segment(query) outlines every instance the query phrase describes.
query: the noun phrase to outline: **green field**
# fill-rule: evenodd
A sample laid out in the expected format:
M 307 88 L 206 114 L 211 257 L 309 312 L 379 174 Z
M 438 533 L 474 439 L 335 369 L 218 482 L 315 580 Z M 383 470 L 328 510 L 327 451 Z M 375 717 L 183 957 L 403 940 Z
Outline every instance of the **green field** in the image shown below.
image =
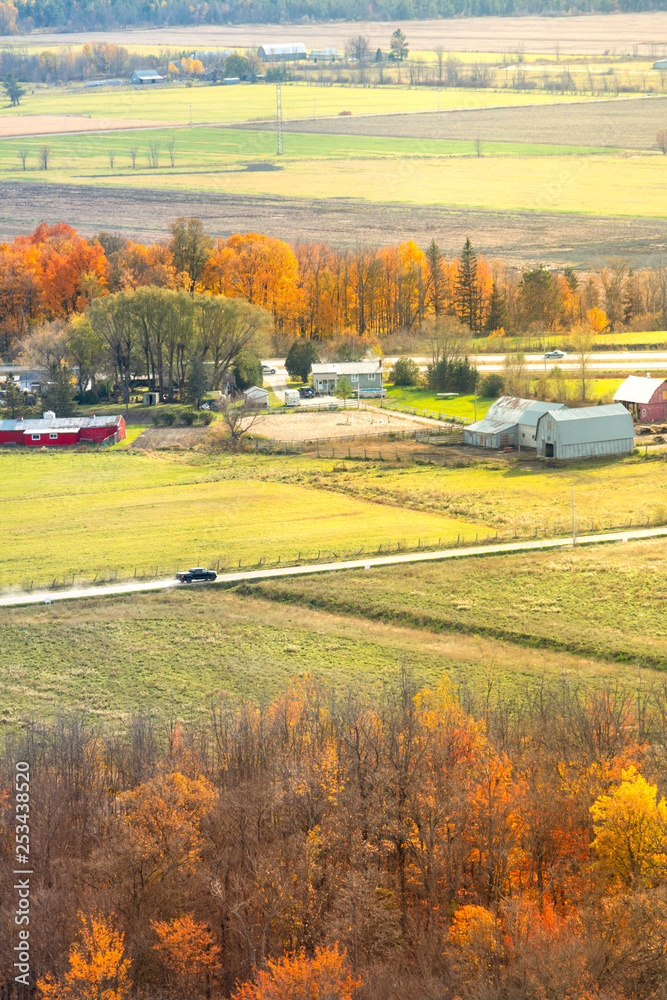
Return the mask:
M 243 592 L 297 603 L 334 612 L 359 614 L 365 618 L 432 629 L 496 636 L 525 643 L 667 668 L 667 618 L 663 612 L 667 595 L 667 541 L 655 541 L 563 551 L 491 557 L 340 573 L 328 578 L 306 577 L 244 585 Z
M 19 108 L 0 107 L 0 116 L 29 115 L 81 115 L 104 118 L 163 121 L 172 123 L 233 122 L 274 119 L 276 112 L 276 94 L 274 85 L 235 86 L 185 85 L 179 83 L 158 88 L 117 87 L 100 90 L 81 87 L 55 88 L 35 88 L 23 98 Z M 552 103 L 552 95 L 496 91 L 395 87 L 351 87 L 338 85 L 282 84 L 283 117 L 289 119 L 335 116 L 347 110 L 355 113 L 414 112 L 453 108 L 480 108 Z M 557 101 L 569 102 L 578 98 L 556 96 Z
M 396 683 L 401 668 L 409 669 L 419 680 L 432 685 L 447 672 L 455 689 L 460 685 L 494 695 L 523 693 L 525 686 L 547 678 L 557 683 L 565 675 L 597 683 L 611 678 L 631 682 L 637 673 L 632 667 L 557 650 L 520 648 L 504 640 L 366 621 L 361 628 L 359 618 L 242 597 L 212 588 L 33 607 L 0 611 L 0 652 L 3 664 L 0 680 L 0 725 L 19 723 L 27 718 L 46 719 L 59 712 L 78 712 L 112 724 L 127 720 L 132 713 L 149 712 L 161 719 L 190 718 L 223 702 L 247 699 L 264 704 L 280 693 L 294 677 L 307 673 L 343 696 L 378 691 Z
M 474 395 L 464 395 L 449 399 L 439 398 L 437 394 L 430 390 L 417 387 L 396 386 L 388 385 L 386 401 L 390 403 L 396 403 L 406 406 L 426 409 L 437 413 L 456 418 L 474 419 L 475 413 L 475 400 Z M 477 402 L 477 419 L 483 418 L 494 400 L 478 397 Z
M 485 535 L 484 525 L 445 515 L 397 508 L 317 488 L 303 482 L 306 463 L 289 465 L 279 459 L 245 457 L 233 460 L 228 456 L 146 454 L 125 449 L 106 453 L 2 453 L 3 483 L 0 489 L 0 584 L 35 585 L 73 578 L 109 577 L 110 573 L 172 575 L 178 566 L 211 563 L 229 566 L 270 561 L 295 562 L 300 551 L 304 559 L 377 550 L 381 544 L 416 545 L 419 537 L 449 545 L 462 533 Z M 331 464 L 320 463 L 323 474 L 331 473 Z

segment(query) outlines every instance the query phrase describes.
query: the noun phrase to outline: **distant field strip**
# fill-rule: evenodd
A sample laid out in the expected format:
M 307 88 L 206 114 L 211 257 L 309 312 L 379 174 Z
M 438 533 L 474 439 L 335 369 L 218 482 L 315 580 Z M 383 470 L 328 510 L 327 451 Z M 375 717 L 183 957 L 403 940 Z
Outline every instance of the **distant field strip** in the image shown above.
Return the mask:
M 490 142 L 533 143 L 652 150 L 656 149 L 656 132 L 667 123 L 667 96 L 636 99 L 609 99 L 574 103 L 472 110 L 414 115 L 375 115 L 371 117 L 347 117 L 323 120 L 286 123 L 285 128 L 289 132 L 409 138 L 413 140 L 442 139 L 469 141 L 479 139 Z
M 586 549 L 456 561 L 445 564 L 427 564 L 341 573 L 331 578 L 306 577 L 242 585 L 241 592 L 305 605 L 338 613 L 356 613 L 368 618 L 429 629 L 458 631 L 502 638 L 524 643 L 667 668 L 667 617 L 664 613 L 667 596 L 667 542 L 657 540 L 599 549 Z
M 38 90 L 25 96 L 18 108 L 0 107 L 0 118 L 28 115 L 88 115 L 97 119 L 159 120 L 186 124 L 190 122 L 242 122 L 266 119 L 276 121 L 276 95 L 274 85 L 252 85 L 226 86 L 199 85 L 190 88 L 179 85 L 154 88 L 120 87 L 101 90 L 79 87 Z M 435 88 L 326 86 L 294 84 L 282 84 L 283 115 L 285 119 L 339 115 L 342 111 L 357 114 L 435 111 L 439 108 L 475 108 L 552 103 L 551 95 L 501 91 L 441 90 L 439 95 Z M 571 102 L 574 98 L 558 96 L 557 101 Z

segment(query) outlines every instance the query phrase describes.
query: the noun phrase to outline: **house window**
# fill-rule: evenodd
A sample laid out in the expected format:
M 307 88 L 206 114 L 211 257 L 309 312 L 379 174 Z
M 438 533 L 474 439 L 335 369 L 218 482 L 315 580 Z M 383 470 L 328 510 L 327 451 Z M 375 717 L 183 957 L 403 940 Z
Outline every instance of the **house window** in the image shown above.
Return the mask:
M 50 440 L 57 440 L 59 434 L 51 432 L 49 435 Z
M 375 380 L 376 376 L 376 374 L 374 373 L 372 374 L 368 374 L 367 377 L 368 380 Z
M 359 376 L 357 375 L 351 375 L 351 381 L 354 382 L 358 382 L 359 380 Z
M 642 409 L 642 417 L 645 418 L 646 416 L 646 409 Z
M 34 441 L 38 441 L 41 439 L 41 435 L 39 434 L 33 434 L 32 433 L 31 438 Z

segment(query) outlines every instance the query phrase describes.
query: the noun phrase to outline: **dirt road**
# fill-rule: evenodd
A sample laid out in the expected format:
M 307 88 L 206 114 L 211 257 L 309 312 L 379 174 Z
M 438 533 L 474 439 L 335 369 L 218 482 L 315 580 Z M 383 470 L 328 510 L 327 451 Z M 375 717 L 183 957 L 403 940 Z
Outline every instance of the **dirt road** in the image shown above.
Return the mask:
M 419 552 L 321 564 L 314 564 L 232 573 L 221 573 L 215 582 L 225 585 L 275 578 L 333 572 L 352 569 L 370 570 L 384 566 L 505 553 L 572 547 L 572 537 L 474 546 L 427 552 Z M 12 594 L 0 598 L 0 607 L 39 604 L 90 597 L 107 597 L 167 589 L 184 586 L 171 579 L 139 583 L 135 582 L 49 592 Z M 667 536 L 667 528 L 661 527 L 582 536 L 577 538 L 577 544 L 588 544 L 633 541 Z
M 479 252 L 489 258 L 498 257 L 515 266 L 533 266 L 537 264 L 587 266 L 607 257 L 625 258 L 635 267 L 658 265 L 667 255 L 667 218 L 635 220 L 631 218 L 449 209 L 445 207 L 368 203 L 345 199 L 326 201 L 158 191 L 12 182 L 0 184 L 0 242 L 31 232 L 42 220 L 67 222 L 87 236 L 106 230 L 142 241 L 167 240 L 168 224 L 180 215 L 200 217 L 209 233 L 223 237 L 240 232 L 259 232 L 292 242 L 325 240 L 334 246 L 351 247 L 362 245 L 384 246 L 412 239 L 425 248 L 434 237 L 445 255 L 459 254 L 468 235 Z

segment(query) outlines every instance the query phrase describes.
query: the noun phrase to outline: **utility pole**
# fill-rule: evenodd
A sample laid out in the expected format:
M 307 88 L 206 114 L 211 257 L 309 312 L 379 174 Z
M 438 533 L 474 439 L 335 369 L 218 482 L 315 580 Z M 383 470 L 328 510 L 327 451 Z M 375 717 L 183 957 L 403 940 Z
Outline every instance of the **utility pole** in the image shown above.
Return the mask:
M 477 422 L 477 385 L 475 382 L 474 393 L 474 421 Z
M 283 155 L 283 123 L 282 114 L 281 91 L 281 83 L 277 81 L 276 88 L 277 112 L 276 118 L 277 126 L 277 155 Z
M 573 484 L 571 488 L 572 506 L 572 543 L 574 547 L 576 544 L 576 526 L 575 517 L 574 494 L 574 489 Z

